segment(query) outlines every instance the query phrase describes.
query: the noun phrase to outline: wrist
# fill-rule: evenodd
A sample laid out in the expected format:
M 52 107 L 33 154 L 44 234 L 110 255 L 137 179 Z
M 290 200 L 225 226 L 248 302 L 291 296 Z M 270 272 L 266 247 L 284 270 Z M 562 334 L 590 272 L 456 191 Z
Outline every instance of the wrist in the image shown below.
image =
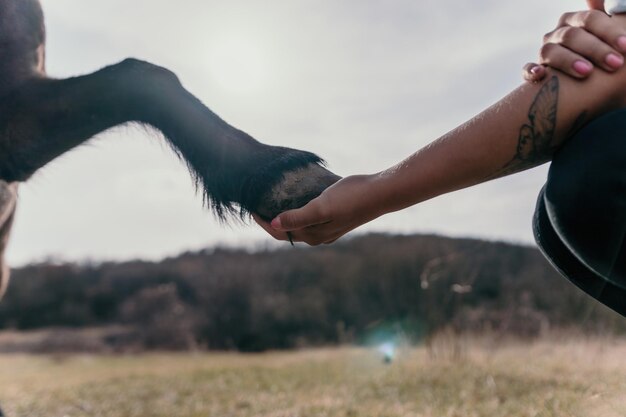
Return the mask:
M 384 185 L 378 177 L 378 174 L 365 174 L 363 175 L 354 175 L 347 177 L 340 181 L 341 185 L 345 187 L 342 192 L 343 200 L 349 201 L 349 205 L 345 207 L 350 216 L 361 224 L 372 220 L 386 213 L 385 208 L 381 203 L 382 202 L 381 195 L 385 192 Z
M 404 183 L 397 168 L 393 168 L 371 175 L 370 183 L 371 181 L 372 195 L 376 200 L 375 207 L 376 217 L 389 213 L 401 210 L 417 203 L 419 199 L 415 192 L 415 188 Z

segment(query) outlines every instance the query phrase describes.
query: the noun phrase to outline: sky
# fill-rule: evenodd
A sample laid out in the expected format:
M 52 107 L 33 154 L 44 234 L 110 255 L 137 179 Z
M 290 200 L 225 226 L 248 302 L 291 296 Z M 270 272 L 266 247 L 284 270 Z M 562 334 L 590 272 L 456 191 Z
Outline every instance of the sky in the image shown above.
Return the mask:
M 293 147 L 313 151 L 326 159 L 331 170 L 342 175 L 374 173 L 391 166 L 488 107 L 521 83 L 521 66 L 536 59 L 543 34 L 554 28 L 562 12 L 585 7 L 584 1 L 563 0 L 512 2 L 489 0 L 377 0 L 268 0 L 262 1 L 167 0 L 42 0 L 48 32 L 47 67 L 50 76 L 61 78 L 86 74 L 131 56 L 174 70 L 187 88 L 225 120 L 267 144 Z M 111 129 L 49 164 L 20 188 L 17 217 L 7 256 L 13 266 L 46 260 L 104 261 L 136 258 L 158 259 L 185 251 L 217 246 L 271 247 L 278 244 L 256 226 L 238 223 L 223 226 L 203 207 L 186 170 L 157 135 L 135 127 L 124 126 Z M 548 173 L 545 167 L 443 196 L 396 213 L 386 215 L 353 232 L 434 233 L 532 244 L 531 222 L 536 196 Z

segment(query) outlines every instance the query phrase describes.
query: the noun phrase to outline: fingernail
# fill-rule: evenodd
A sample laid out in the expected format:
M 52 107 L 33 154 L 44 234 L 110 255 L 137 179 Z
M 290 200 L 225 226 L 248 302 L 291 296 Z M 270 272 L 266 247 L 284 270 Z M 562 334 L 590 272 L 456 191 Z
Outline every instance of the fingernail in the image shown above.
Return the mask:
M 573 65 L 573 69 L 580 74 L 585 75 L 591 72 L 592 68 L 591 64 L 587 62 L 579 60 L 576 60 Z
M 530 71 L 533 75 L 537 75 L 541 73 L 543 71 L 543 67 L 542 67 L 539 65 L 537 65 L 530 69 Z
M 622 56 L 613 53 L 609 53 L 605 59 L 605 62 L 610 66 L 615 69 L 619 68 L 622 66 L 624 61 Z
M 279 217 L 276 217 L 276 218 L 272 220 L 271 225 L 272 228 L 278 230 L 282 229 L 282 226 L 281 221 Z
M 623 35 L 619 37 L 617 41 L 618 45 L 623 52 L 626 52 L 626 36 Z

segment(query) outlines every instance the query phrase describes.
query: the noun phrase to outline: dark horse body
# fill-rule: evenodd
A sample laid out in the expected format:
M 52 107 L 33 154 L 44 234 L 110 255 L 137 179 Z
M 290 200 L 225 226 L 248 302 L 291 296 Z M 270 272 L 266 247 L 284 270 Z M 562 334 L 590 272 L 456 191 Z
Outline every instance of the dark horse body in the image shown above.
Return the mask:
M 302 206 L 339 178 L 319 165 L 321 159 L 310 153 L 286 148 L 264 145 L 224 122 L 184 88 L 173 73 L 163 68 L 134 59 L 128 59 L 88 75 L 66 79 L 51 79 L 45 75 L 45 31 L 42 11 L 38 0 L 0 0 L 0 251 L 4 252 L 15 207 L 17 184 L 28 179 L 34 172 L 58 156 L 81 144 L 96 134 L 113 126 L 129 122 L 137 122 L 153 126 L 162 132 L 177 155 L 184 160 L 209 206 L 222 218 L 239 210 L 243 213 L 254 212 L 267 219 L 286 209 Z M 6 286 L 8 271 L 3 261 L 3 272 L 0 282 L 0 295 Z

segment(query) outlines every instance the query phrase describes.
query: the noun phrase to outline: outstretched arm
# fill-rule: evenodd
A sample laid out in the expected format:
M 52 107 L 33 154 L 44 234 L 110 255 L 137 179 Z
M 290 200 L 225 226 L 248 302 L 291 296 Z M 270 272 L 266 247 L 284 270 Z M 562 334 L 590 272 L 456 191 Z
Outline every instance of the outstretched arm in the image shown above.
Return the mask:
M 261 222 L 262 226 L 277 239 L 286 239 L 286 231 L 290 231 L 293 239 L 311 244 L 329 243 L 351 230 L 383 214 L 399 210 L 439 195 L 533 167 L 548 161 L 563 142 L 585 123 L 599 115 L 625 105 L 623 87 L 626 82 L 626 72 L 623 68 L 613 74 L 597 70 L 583 83 L 556 71 L 550 72 L 542 84 L 524 84 L 474 118 L 435 141 L 393 167 L 376 174 L 348 177 L 328 189 L 304 208 L 283 213 L 269 224 Z M 617 16 L 621 24 L 626 25 L 626 17 Z

